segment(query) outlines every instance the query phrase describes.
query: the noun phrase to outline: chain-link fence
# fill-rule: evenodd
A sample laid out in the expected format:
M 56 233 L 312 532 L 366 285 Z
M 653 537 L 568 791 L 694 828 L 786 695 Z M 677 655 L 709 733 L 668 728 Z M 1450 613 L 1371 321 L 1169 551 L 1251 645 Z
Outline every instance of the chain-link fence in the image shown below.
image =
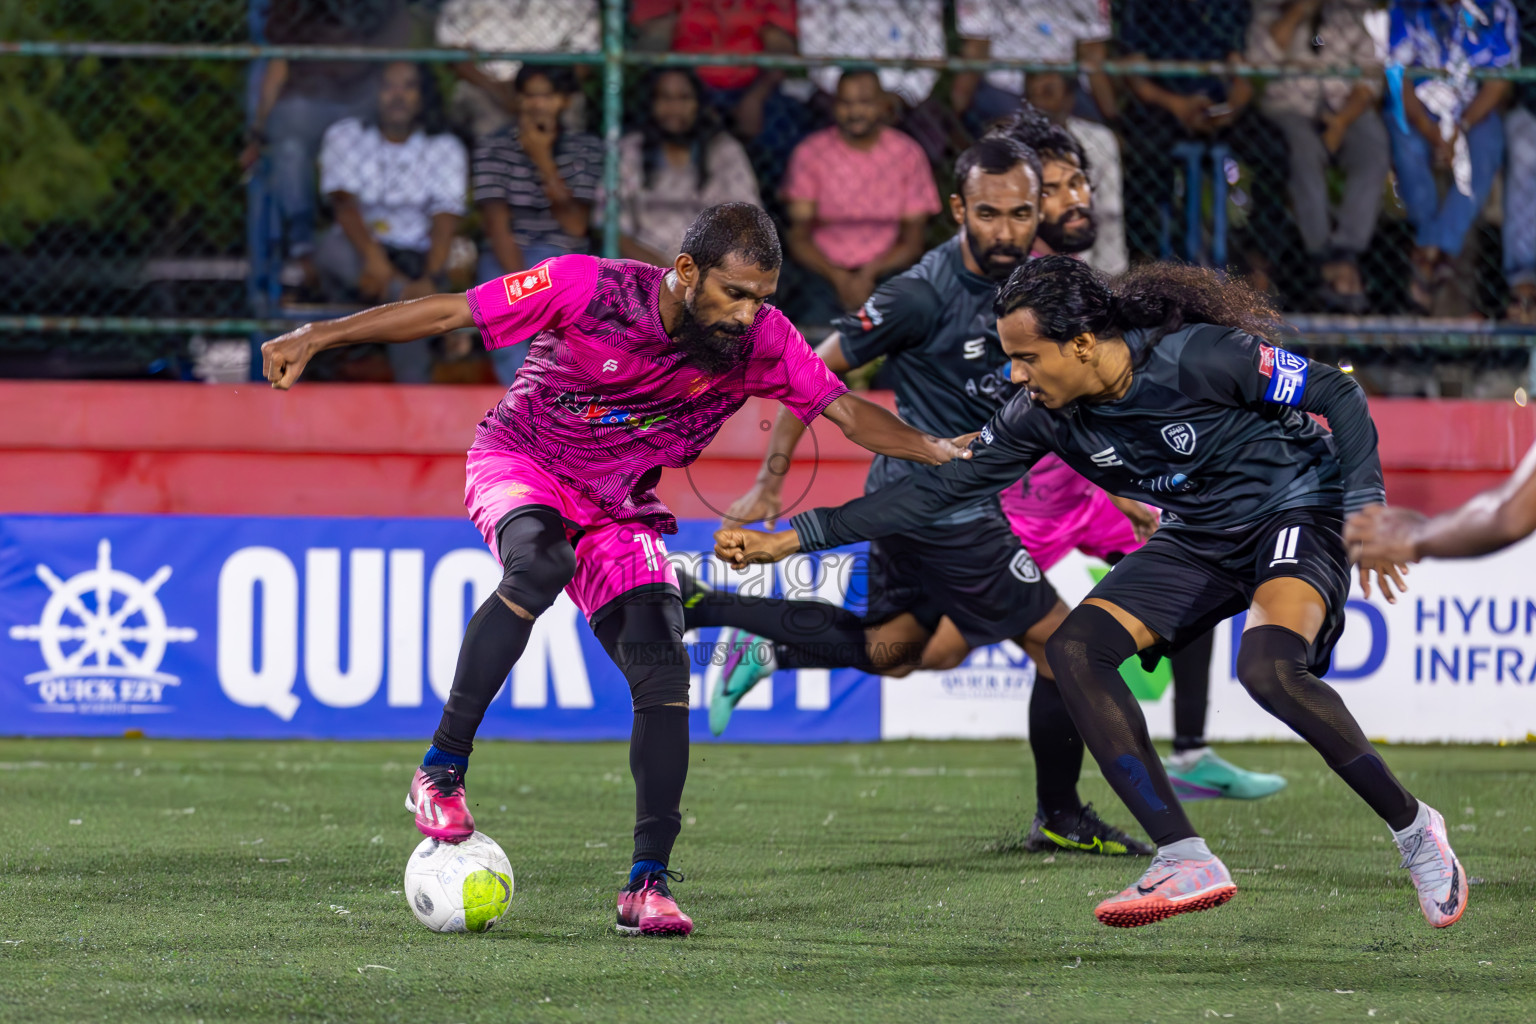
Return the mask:
M 1025 96 L 1080 145 L 1091 183 L 1096 242 L 1084 254 L 1110 272 L 1141 259 L 1184 259 L 1221 267 L 1272 293 L 1316 352 L 1353 363 L 1369 388 L 1390 393 L 1509 394 L 1525 378 L 1528 323 L 1536 319 L 1536 91 L 1518 64 L 1536 43 L 1536 3 L 1498 0 L 783 0 L 63 0 L 0 6 L 0 374 L 229 376 L 247 371 L 248 342 L 307 318 L 479 281 L 575 249 L 668 261 L 699 206 L 732 198 L 759 201 L 781 222 L 794 263 L 783 276 L 781 302 L 811 331 L 914 254 L 954 233 L 948 202 L 956 155 Z M 475 380 L 499 373 L 469 339 L 441 339 L 425 350 L 341 361 L 327 371 L 341 378 Z M 1072 247 L 1074 232 L 1057 223 L 1042 232 L 1042 246 Z

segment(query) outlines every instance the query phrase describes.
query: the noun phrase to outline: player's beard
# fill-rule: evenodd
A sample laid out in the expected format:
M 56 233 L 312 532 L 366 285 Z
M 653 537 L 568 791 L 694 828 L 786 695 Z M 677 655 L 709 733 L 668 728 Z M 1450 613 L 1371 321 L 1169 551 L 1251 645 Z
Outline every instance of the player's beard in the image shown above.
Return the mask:
M 976 264 L 990 280 L 1001 282 L 1006 280 L 1014 269 L 1023 263 L 1027 256 L 1027 252 L 1015 246 L 999 243 L 984 249 L 973 233 L 966 231 L 966 243 Z M 1011 260 L 998 260 L 1000 256 L 1012 257 Z
M 673 342 L 691 358 L 711 374 L 718 374 L 730 369 L 740 360 L 743 349 L 743 340 L 748 328 L 729 322 L 705 324 L 698 319 L 690 304 L 685 302 L 672 337 Z
M 1063 221 L 1040 221 L 1037 230 L 1038 237 L 1056 254 L 1074 254 L 1088 250 L 1095 244 L 1097 227 L 1092 209 L 1079 207 L 1072 211 L 1081 214 L 1083 219 L 1068 229 Z

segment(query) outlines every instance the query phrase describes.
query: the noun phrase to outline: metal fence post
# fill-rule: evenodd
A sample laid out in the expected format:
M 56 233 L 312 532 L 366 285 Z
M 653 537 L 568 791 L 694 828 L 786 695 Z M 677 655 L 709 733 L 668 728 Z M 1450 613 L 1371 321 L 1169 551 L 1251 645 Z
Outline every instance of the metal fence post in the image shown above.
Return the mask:
M 623 56 L 624 0 L 604 0 L 603 67 L 603 127 L 604 151 L 603 184 L 604 188 L 603 233 L 603 255 L 608 258 L 618 258 L 620 233 L 619 216 L 620 207 L 619 186 L 619 149 L 622 124 L 623 90 Z

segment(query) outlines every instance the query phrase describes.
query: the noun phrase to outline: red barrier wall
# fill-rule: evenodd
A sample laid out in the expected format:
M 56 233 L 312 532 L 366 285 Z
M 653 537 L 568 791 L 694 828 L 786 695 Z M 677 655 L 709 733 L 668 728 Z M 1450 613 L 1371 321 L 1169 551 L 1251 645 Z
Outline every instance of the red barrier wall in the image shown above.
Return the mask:
M 306 385 L 282 394 L 259 385 L 207 387 L 176 383 L 0 382 L 0 513 L 160 513 L 261 515 L 462 516 L 463 458 L 478 418 L 499 399 L 500 389 L 462 386 Z M 1391 501 L 1434 512 L 1452 506 L 1501 480 L 1536 438 L 1536 411 L 1505 402 L 1394 399 L 1372 401 Z M 679 517 L 715 517 L 751 485 L 778 403 L 753 400 L 729 421 L 693 468 L 664 473 L 660 491 Z M 836 504 L 860 493 L 869 454 L 846 440 L 829 422 L 817 421 L 785 486 L 786 505 Z M 889 395 L 872 395 L 889 407 Z

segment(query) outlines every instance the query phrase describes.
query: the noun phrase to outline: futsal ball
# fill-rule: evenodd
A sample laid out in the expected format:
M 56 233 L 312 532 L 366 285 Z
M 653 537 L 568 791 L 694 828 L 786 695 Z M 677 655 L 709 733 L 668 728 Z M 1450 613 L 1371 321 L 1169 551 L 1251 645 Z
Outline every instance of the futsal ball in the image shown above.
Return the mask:
M 495 926 L 509 909 L 514 887 L 512 867 L 502 848 L 487 835 L 477 831 L 461 843 L 450 843 L 431 838 L 424 839 L 412 853 L 405 870 L 404 892 L 412 911 L 420 922 L 436 932 L 484 932 Z

